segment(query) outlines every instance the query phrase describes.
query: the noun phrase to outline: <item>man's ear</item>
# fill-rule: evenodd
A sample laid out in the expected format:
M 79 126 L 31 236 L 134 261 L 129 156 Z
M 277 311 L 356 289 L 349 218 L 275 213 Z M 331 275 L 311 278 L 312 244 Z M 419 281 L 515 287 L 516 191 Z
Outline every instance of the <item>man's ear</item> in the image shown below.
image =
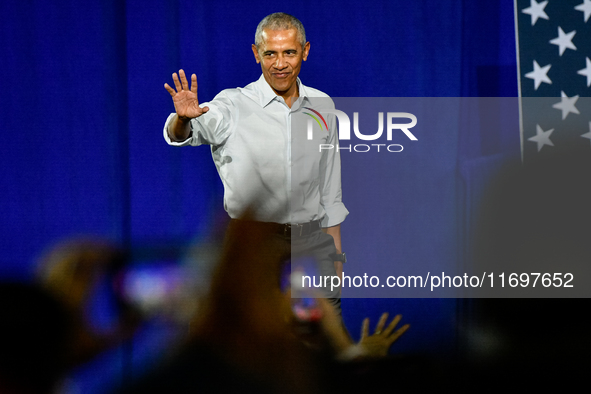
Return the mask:
M 303 60 L 306 61 L 307 59 L 310 48 L 310 42 L 306 42 L 306 43 L 303 50 Z
M 260 59 L 258 51 L 258 49 L 255 44 L 252 44 L 252 50 L 255 57 L 256 61 L 259 65 L 260 62 Z

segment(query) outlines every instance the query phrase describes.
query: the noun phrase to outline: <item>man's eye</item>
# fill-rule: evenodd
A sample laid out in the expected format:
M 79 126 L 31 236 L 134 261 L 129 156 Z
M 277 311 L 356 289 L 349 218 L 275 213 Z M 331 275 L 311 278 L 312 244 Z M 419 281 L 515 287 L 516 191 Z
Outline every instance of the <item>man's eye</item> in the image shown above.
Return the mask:
M 264 56 L 267 57 L 271 57 L 275 55 L 275 53 L 264 53 Z

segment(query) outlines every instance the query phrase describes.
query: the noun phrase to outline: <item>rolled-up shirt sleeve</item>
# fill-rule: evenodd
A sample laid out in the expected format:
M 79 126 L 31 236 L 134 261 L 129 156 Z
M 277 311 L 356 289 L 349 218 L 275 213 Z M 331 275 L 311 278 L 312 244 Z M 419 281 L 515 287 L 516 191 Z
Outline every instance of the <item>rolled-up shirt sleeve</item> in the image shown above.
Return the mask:
M 175 113 L 171 113 L 166 120 L 163 131 L 164 139 L 169 145 L 176 146 L 197 146 L 205 144 L 212 145 L 220 145 L 225 141 L 232 130 L 233 118 L 234 114 L 230 109 L 232 104 L 228 97 L 222 92 L 211 101 L 201 104 L 200 107 L 209 107 L 209 111 L 197 118 L 191 119 L 190 124 L 191 131 L 189 137 L 183 141 L 173 141 L 170 137 L 168 130 L 169 125 L 174 120 Z
M 168 131 L 169 126 L 173 120 L 176 114 L 177 113 L 171 113 L 168 117 L 165 123 L 163 131 L 164 138 L 166 142 L 170 145 L 175 146 L 182 146 L 191 145 L 192 137 L 193 133 L 191 133 L 187 139 L 183 141 L 175 141 L 171 139 L 169 134 Z
M 343 222 L 349 213 L 342 201 L 341 176 L 341 170 L 340 153 L 335 149 L 329 149 L 324 151 L 325 156 L 321 162 L 321 177 L 320 181 L 321 203 L 326 213 L 321 223 L 321 227 L 333 227 Z M 333 115 L 329 117 L 329 127 L 330 131 L 328 143 L 334 146 L 338 146 L 338 134 L 336 124 L 336 117 Z

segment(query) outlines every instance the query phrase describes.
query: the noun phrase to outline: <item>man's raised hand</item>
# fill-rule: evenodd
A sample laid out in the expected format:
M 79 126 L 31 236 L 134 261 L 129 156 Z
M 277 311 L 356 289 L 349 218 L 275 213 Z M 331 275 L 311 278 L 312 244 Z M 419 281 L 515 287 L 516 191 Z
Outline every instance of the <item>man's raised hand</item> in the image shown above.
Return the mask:
M 173 73 L 173 79 L 176 89 L 176 91 L 166 83 L 164 86 L 173 99 L 175 110 L 179 119 L 185 122 L 189 120 L 200 116 L 208 111 L 208 107 L 200 108 L 197 96 L 197 79 L 195 74 L 192 74 L 191 79 L 191 85 L 190 87 L 183 69 L 179 70 L 180 80 L 177 74 Z

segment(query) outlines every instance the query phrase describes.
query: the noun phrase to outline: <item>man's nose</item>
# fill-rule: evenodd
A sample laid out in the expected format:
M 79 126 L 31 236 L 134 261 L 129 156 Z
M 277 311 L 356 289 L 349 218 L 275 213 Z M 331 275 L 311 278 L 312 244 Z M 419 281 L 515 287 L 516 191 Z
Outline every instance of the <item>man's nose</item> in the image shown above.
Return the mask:
M 276 61 L 274 65 L 275 68 L 280 70 L 286 67 L 287 65 L 285 61 L 285 59 L 283 55 L 278 55 Z

